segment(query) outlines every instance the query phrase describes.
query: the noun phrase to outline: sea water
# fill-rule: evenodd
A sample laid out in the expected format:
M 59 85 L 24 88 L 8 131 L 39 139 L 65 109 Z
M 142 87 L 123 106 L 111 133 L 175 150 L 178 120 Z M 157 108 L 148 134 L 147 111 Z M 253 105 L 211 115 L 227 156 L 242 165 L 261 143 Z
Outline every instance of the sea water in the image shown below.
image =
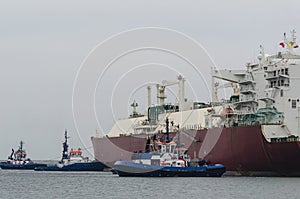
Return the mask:
M 83 198 L 124 198 L 128 199 L 141 198 L 173 198 L 220 198 L 224 199 L 241 198 L 277 198 L 292 199 L 300 198 L 300 178 L 274 177 L 232 177 L 224 176 L 220 178 L 209 178 L 204 177 L 192 178 L 184 178 L 180 177 L 170 178 L 142 178 L 120 177 L 109 172 L 56 172 L 0 170 L 0 198 L 62 198 L 66 199 Z

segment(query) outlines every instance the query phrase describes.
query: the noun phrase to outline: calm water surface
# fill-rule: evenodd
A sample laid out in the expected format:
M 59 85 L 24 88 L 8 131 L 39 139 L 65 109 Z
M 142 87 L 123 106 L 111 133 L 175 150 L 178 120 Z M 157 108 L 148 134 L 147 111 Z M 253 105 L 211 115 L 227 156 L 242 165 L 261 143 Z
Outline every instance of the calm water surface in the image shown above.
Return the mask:
M 107 172 L 78 173 L 72 172 L 46 172 L 24 171 L 0 170 L 0 198 L 73 198 L 129 198 L 187 198 L 242 198 L 284 198 L 293 199 L 300 198 L 300 178 L 242 177 L 201 178 L 122 178 Z

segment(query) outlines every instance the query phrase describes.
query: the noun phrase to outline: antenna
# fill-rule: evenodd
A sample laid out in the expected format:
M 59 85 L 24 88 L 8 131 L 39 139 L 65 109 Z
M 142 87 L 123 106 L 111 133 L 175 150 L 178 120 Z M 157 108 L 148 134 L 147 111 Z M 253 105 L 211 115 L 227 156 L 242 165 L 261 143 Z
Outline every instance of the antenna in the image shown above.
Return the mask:
M 288 52 L 288 53 L 293 54 L 294 54 L 293 51 L 294 48 L 298 48 L 299 47 L 296 40 L 297 38 L 296 36 L 296 32 L 297 31 L 293 30 L 289 33 L 291 33 L 291 37 L 289 38 L 286 37 L 286 33 L 284 33 L 284 37 L 282 42 L 279 43 L 282 48 L 286 48 Z

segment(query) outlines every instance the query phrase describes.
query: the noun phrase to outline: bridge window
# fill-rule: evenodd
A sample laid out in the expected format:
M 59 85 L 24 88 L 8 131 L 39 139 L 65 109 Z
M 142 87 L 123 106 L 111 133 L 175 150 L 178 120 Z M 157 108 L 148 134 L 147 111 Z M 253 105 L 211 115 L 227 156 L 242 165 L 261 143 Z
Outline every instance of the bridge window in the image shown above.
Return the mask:
M 166 145 L 166 152 L 169 153 L 170 153 L 170 145 Z
M 292 102 L 292 108 L 295 109 L 296 107 L 296 100 L 293 99 Z

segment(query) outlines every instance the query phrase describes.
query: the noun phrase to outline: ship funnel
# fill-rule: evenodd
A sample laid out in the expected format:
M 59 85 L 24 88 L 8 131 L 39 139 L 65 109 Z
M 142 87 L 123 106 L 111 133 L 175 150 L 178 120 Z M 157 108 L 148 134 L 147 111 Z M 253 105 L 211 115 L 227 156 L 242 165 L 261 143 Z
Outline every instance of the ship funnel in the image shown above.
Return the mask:
M 165 94 L 165 86 L 163 85 L 157 84 L 157 103 L 160 105 L 164 105 L 165 102 L 164 101 L 166 97 Z
M 178 82 L 179 86 L 178 84 L 179 89 L 178 89 L 179 105 L 179 110 L 182 111 L 183 109 L 183 107 L 185 99 L 184 86 L 184 82 L 185 80 L 180 74 L 177 78 Z
M 216 68 L 212 67 L 211 70 L 211 101 L 214 102 L 218 102 L 218 94 L 217 87 L 219 86 L 219 82 L 217 82 L 214 75 L 218 72 Z

